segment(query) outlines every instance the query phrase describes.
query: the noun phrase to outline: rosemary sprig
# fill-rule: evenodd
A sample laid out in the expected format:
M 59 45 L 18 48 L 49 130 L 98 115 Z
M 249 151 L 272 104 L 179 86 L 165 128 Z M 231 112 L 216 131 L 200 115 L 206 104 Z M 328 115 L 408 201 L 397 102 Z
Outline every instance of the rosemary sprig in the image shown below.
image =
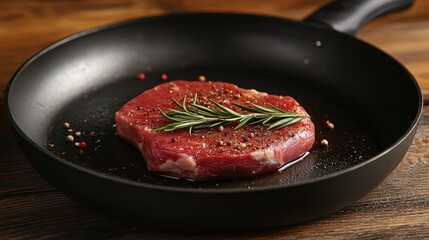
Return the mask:
M 166 118 L 172 121 L 171 123 L 153 130 L 156 131 L 166 131 L 168 132 L 180 129 L 188 128 L 189 134 L 192 135 L 192 131 L 210 128 L 222 125 L 222 126 L 236 122 L 238 122 L 237 126 L 233 129 L 237 130 L 246 125 L 252 125 L 257 124 L 266 126 L 268 130 L 275 129 L 280 129 L 284 127 L 295 123 L 309 117 L 291 112 L 285 111 L 270 104 L 270 107 L 266 107 L 251 103 L 251 106 L 245 106 L 240 104 L 234 103 L 233 104 L 245 112 L 243 113 L 239 113 L 215 101 L 210 100 L 217 108 L 211 108 L 198 104 L 197 103 L 197 94 L 195 94 L 192 103 L 188 104 L 193 108 L 186 108 L 186 95 L 183 99 L 181 103 L 173 99 L 171 99 L 179 108 L 178 110 L 174 109 L 169 109 L 169 113 L 165 113 L 158 107 L 159 112 Z

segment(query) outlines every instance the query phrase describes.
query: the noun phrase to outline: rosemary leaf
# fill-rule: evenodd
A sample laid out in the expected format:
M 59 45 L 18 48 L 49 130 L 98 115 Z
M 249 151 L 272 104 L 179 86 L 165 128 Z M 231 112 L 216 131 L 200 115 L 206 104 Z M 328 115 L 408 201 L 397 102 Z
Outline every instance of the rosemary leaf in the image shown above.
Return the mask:
M 266 124 L 274 117 L 272 116 L 267 117 L 269 118 L 263 119 L 262 124 Z
M 192 135 L 192 131 L 194 127 L 192 126 L 191 127 L 190 126 L 188 130 L 190 137 Z
M 236 116 L 240 116 L 241 115 L 237 113 L 231 109 L 224 106 L 220 104 L 213 100 L 209 100 L 214 104 L 215 104 L 215 105 L 226 113 L 229 113 Z
M 277 121 L 270 125 L 267 129 L 270 130 L 277 127 L 277 126 L 281 126 L 281 125 L 289 123 L 289 122 L 294 119 L 288 118 L 283 118 L 285 119 L 281 119 Z M 264 124 L 266 124 L 265 122 Z
M 254 112 L 254 109 L 250 107 L 242 105 L 237 103 L 233 103 L 233 104 L 243 110 L 250 112 Z
M 215 114 L 214 110 L 201 105 L 195 104 L 197 103 L 193 103 L 190 105 L 200 110 L 202 110 L 212 114 Z
M 187 96 L 185 95 L 182 102 L 182 106 L 185 112 L 187 112 L 188 111 L 186 107 L 186 102 Z
M 278 111 L 271 109 L 258 105 L 251 103 L 251 104 L 254 108 L 258 110 L 262 113 L 274 113 L 278 112 Z
M 275 106 L 270 103 L 268 105 L 272 108 L 280 112 L 281 112 L 285 111 Z
M 244 126 L 245 125 L 252 119 L 255 117 L 252 115 L 248 115 L 248 116 L 241 119 L 239 123 L 234 129 L 237 130 Z

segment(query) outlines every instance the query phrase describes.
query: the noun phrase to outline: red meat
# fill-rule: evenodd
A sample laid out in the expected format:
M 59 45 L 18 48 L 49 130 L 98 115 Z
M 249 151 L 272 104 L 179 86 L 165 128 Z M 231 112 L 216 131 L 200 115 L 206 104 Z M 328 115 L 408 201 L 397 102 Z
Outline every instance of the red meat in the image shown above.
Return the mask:
M 203 180 L 221 178 L 232 178 L 257 175 L 262 173 L 275 172 L 286 163 L 299 157 L 311 148 L 315 140 L 314 125 L 309 118 L 277 130 L 268 130 L 263 126 L 253 125 L 234 130 L 234 125 L 227 125 L 223 129 L 218 127 L 200 131 L 196 131 L 190 136 L 187 129 L 178 130 L 171 132 L 157 132 L 151 131 L 171 122 L 158 112 L 158 107 L 167 113 L 169 108 L 178 109 L 170 99 L 182 100 L 186 94 L 189 104 L 195 93 L 199 94 L 197 103 L 202 104 L 208 103 L 209 108 L 215 107 L 207 100 L 212 99 L 238 112 L 242 111 L 231 103 L 238 103 L 244 105 L 253 103 L 264 106 L 271 104 L 279 108 L 303 115 L 309 115 L 292 97 L 271 95 L 253 90 L 242 89 L 230 83 L 216 82 L 185 81 L 178 80 L 162 84 L 144 92 L 124 105 L 115 115 L 117 133 L 119 137 L 129 142 L 138 148 L 143 156 L 150 171 L 157 172 L 164 175 L 196 180 Z

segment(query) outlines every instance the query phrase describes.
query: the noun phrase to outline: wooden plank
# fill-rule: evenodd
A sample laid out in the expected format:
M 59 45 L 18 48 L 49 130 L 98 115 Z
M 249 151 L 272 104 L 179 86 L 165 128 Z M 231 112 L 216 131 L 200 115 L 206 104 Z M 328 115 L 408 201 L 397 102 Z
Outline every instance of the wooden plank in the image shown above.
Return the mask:
M 26 159 L 18 147 L 14 140 L 10 139 L 9 141 L 1 141 L 0 143 L 4 148 L 0 148 L 0 156 L 3 158 L 0 161 L 0 197 L 10 195 L 14 195 L 22 193 L 40 192 L 47 191 L 52 191 L 55 189 L 42 178 Z

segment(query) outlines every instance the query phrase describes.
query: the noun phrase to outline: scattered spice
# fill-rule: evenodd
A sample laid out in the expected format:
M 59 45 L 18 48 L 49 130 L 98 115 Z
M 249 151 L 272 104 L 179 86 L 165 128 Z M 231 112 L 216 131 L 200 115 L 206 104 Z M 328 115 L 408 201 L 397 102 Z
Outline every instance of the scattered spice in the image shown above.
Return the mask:
M 63 127 L 67 129 L 71 127 L 71 125 L 67 122 L 65 122 L 63 126 L 65 126 Z
M 79 147 L 80 145 L 80 143 L 79 142 L 75 142 L 75 146 Z
M 233 142 L 231 141 L 233 140 L 228 140 L 227 143 L 228 146 L 231 146 Z
M 218 143 L 220 145 L 224 145 L 224 142 L 221 140 L 219 140 Z
M 80 136 L 83 134 L 79 131 L 74 133 L 76 134 L 75 135 L 79 137 Z
M 330 145 L 329 144 L 327 140 L 325 139 L 324 138 L 321 142 L 321 145 L 326 146 Z
M 252 132 L 250 134 L 251 139 L 252 138 L 256 135 Z
M 74 139 L 73 135 L 67 135 L 66 138 L 67 141 L 72 142 L 74 141 Z
M 224 127 L 223 126 L 219 126 L 218 129 L 219 131 L 223 132 L 224 131 Z
M 66 132 L 68 132 L 72 133 L 73 131 L 74 130 L 70 128 L 66 130 L 68 131 Z
M 95 136 L 96 133 L 93 131 L 91 131 L 90 134 L 90 136 Z
M 177 139 L 176 138 L 172 138 L 172 140 L 171 140 L 173 143 L 177 141 Z
M 140 80 L 144 80 L 146 76 L 145 75 L 144 73 L 139 73 L 137 76 L 138 79 Z
M 166 74 L 162 74 L 161 77 L 162 80 L 165 81 L 168 79 L 168 75 Z
M 247 142 L 251 139 L 247 136 L 243 136 L 243 141 L 245 142 Z
M 335 127 L 333 123 L 331 123 L 328 119 L 326 122 L 326 126 L 330 129 L 334 129 L 334 127 Z
M 200 75 L 198 79 L 200 80 L 198 81 L 206 81 L 206 77 L 204 75 Z
M 245 148 L 247 145 L 244 143 L 240 143 L 240 146 L 241 148 Z

